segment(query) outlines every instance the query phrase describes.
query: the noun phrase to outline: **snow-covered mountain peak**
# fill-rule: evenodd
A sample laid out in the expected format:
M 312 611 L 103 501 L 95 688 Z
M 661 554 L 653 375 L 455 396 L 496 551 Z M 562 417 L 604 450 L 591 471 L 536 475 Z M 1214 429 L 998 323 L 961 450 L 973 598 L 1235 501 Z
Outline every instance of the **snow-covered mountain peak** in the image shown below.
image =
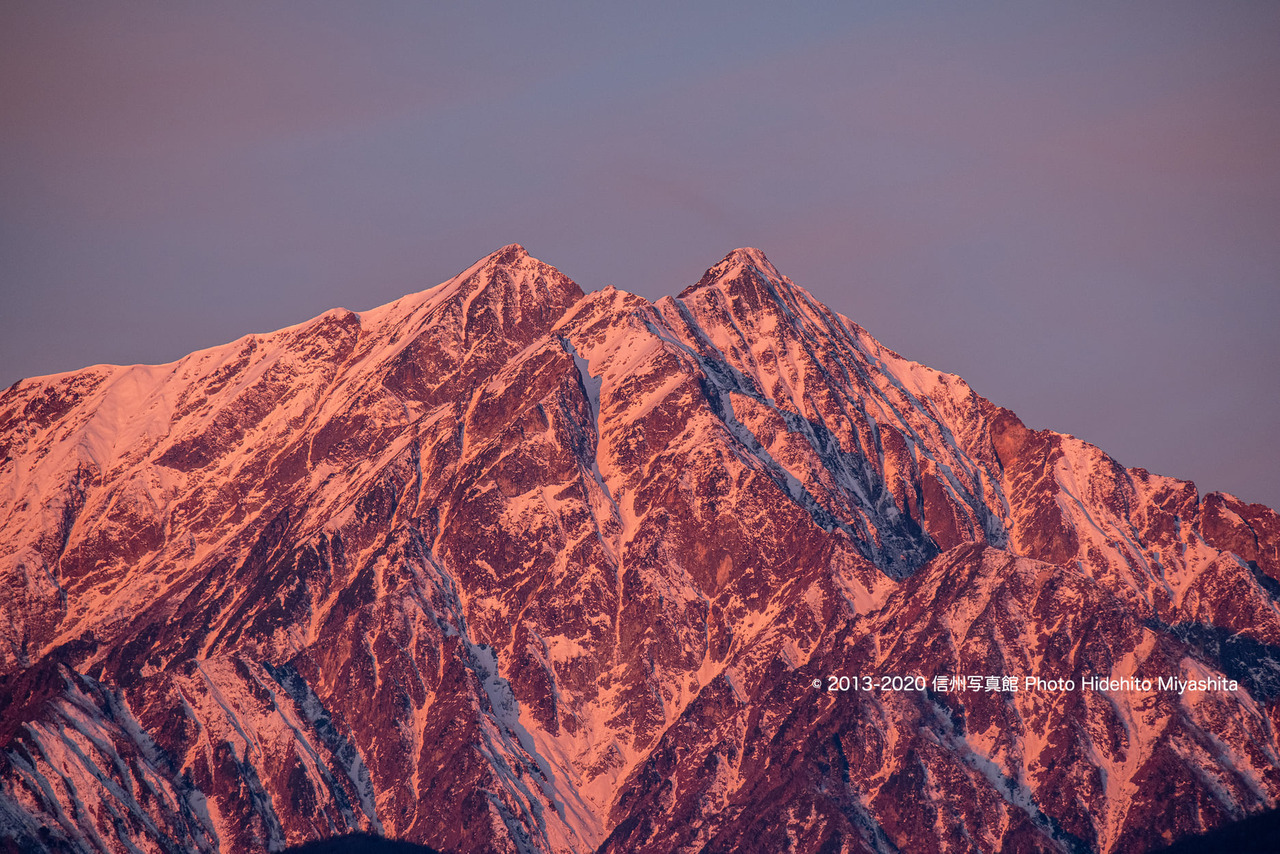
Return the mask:
M 467 268 L 442 284 L 423 293 L 428 294 L 452 294 L 476 284 L 483 288 L 496 278 L 506 282 L 520 279 L 524 273 L 537 274 L 558 270 L 531 256 L 522 245 L 514 243 L 502 247 L 480 258 Z
M 434 328 L 449 317 L 466 319 L 457 329 L 465 334 L 453 346 L 468 349 L 477 336 L 495 341 L 525 342 L 528 336 L 549 326 L 583 295 L 578 285 L 554 267 L 533 257 L 519 244 L 509 244 L 481 258 L 453 277 L 433 287 L 359 314 L 362 324 L 371 330 L 380 329 L 395 340 L 402 340 L 405 334 L 416 336 Z
M 781 276 L 762 250 L 754 247 L 740 247 L 731 251 L 720 263 L 724 265 L 749 267 L 753 266 L 765 273 L 781 279 Z
M 901 357 L 779 273 L 758 248 L 735 249 L 678 297 L 649 300 L 609 287 L 591 293 L 513 243 L 483 257 L 444 283 L 359 314 L 341 310 L 155 366 L 101 367 L 19 383 L 0 394 L 0 849 L 44 851 L 267 850 L 358 829 L 452 850 L 664 854 L 679 850 L 945 850 L 1138 851 L 1275 804 L 1280 796 L 1280 514 L 1120 464 L 1076 438 L 1028 427 L 962 381 Z M 1084 689 L 1084 678 L 1193 677 L 1230 689 Z M 1079 691 L 1027 687 L 1037 677 L 1073 680 Z
M 466 280 L 478 277 L 486 283 L 496 278 L 504 282 L 516 281 L 526 276 L 534 277 L 551 275 L 565 282 L 570 281 L 554 267 L 530 255 L 522 245 L 513 243 L 502 247 L 482 258 L 451 281 Z
M 504 246 L 486 256 L 485 261 L 500 265 L 507 265 L 518 264 L 527 259 L 540 263 L 536 259 L 532 259 L 525 247 L 518 243 L 513 243 Z
M 745 247 L 735 249 L 713 266 L 693 285 L 681 291 L 676 299 L 683 300 L 715 291 L 749 311 L 755 311 L 762 303 L 785 303 L 794 310 L 796 299 L 812 302 L 812 297 L 780 272 L 759 248 Z
M 761 249 L 750 247 L 741 247 L 733 250 L 720 261 L 707 270 L 697 283 L 685 289 L 679 296 L 682 298 L 688 294 L 703 288 L 733 281 L 752 274 L 766 280 L 781 283 L 790 283 L 767 258 Z

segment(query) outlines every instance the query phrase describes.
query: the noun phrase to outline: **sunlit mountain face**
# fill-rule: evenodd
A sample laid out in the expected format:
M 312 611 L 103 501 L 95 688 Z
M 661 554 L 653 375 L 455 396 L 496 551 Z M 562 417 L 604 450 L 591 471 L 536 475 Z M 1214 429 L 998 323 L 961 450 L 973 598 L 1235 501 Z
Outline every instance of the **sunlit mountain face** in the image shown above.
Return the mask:
M 758 249 L 736 249 L 678 296 L 651 301 L 611 288 L 590 292 L 511 244 L 436 287 L 364 313 L 336 309 L 305 323 L 152 366 L 104 366 L 16 383 L 0 397 L 0 849 L 60 852 L 271 852 L 357 832 L 458 852 L 1005 851 L 1146 852 L 1276 806 L 1280 786 L 1280 517 L 1270 509 L 1120 464 L 1073 436 L 1030 428 L 963 382 L 900 356 L 780 274 Z

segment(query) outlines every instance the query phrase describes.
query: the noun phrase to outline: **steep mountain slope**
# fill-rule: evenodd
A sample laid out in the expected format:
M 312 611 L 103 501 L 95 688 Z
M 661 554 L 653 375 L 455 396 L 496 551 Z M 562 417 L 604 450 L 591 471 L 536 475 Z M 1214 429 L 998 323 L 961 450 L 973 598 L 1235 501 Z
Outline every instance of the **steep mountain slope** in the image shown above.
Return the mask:
M 253 336 L 158 367 L 102 367 L 17 383 L 0 397 L 0 742 L 0 837 L 52 851 L 268 851 L 357 829 L 459 851 L 1142 851 L 1276 804 L 1280 788 L 1280 518 L 1269 509 L 1132 469 L 1073 437 L 1031 429 L 954 378 L 901 358 L 780 274 L 757 249 L 735 250 L 680 296 L 651 302 L 611 289 L 586 294 L 559 272 L 509 245 L 438 287 L 363 314 L 338 310 L 272 335 Z M 1083 686 L 1087 677 L 1236 680 L 1203 691 Z M 1025 679 L 1074 680 L 1067 691 Z

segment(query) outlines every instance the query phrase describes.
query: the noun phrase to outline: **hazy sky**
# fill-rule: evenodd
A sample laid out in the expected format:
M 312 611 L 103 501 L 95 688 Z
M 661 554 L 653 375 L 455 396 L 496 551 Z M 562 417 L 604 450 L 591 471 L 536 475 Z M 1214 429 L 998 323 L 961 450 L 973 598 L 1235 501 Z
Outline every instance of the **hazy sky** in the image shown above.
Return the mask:
M 995 4 L 575 3 L 41 3 L 0 4 L 0 383 L 100 363 L 166 362 L 206 346 L 301 321 L 336 305 L 361 310 L 440 282 L 498 246 L 517 241 L 591 290 L 609 283 L 651 298 L 678 292 L 734 246 L 757 245 L 790 277 L 904 355 L 964 376 L 979 393 L 1016 411 L 1028 424 L 1077 434 L 1121 461 L 1280 508 L 1280 4 L 1274 2 Z

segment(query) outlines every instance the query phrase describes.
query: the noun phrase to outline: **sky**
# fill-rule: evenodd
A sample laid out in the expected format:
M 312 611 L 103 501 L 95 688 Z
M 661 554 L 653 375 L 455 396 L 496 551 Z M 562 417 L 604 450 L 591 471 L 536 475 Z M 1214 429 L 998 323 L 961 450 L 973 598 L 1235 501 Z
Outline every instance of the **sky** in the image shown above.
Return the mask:
M 82 4 L 51 0 L 0 4 L 0 383 L 102 363 L 165 363 L 194 350 L 299 322 L 335 306 L 364 310 L 441 282 L 499 246 L 517 241 L 591 291 L 609 284 L 653 299 L 680 291 L 735 246 L 758 246 L 788 276 L 903 355 L 964 377 L 978 393 L 1015 411 L 1030 426 L 1068 432 L 1100 446 L 1119 461 L 1280 508 L 1280 5 L 1274 2 L 677 4 L 338 2 Z

